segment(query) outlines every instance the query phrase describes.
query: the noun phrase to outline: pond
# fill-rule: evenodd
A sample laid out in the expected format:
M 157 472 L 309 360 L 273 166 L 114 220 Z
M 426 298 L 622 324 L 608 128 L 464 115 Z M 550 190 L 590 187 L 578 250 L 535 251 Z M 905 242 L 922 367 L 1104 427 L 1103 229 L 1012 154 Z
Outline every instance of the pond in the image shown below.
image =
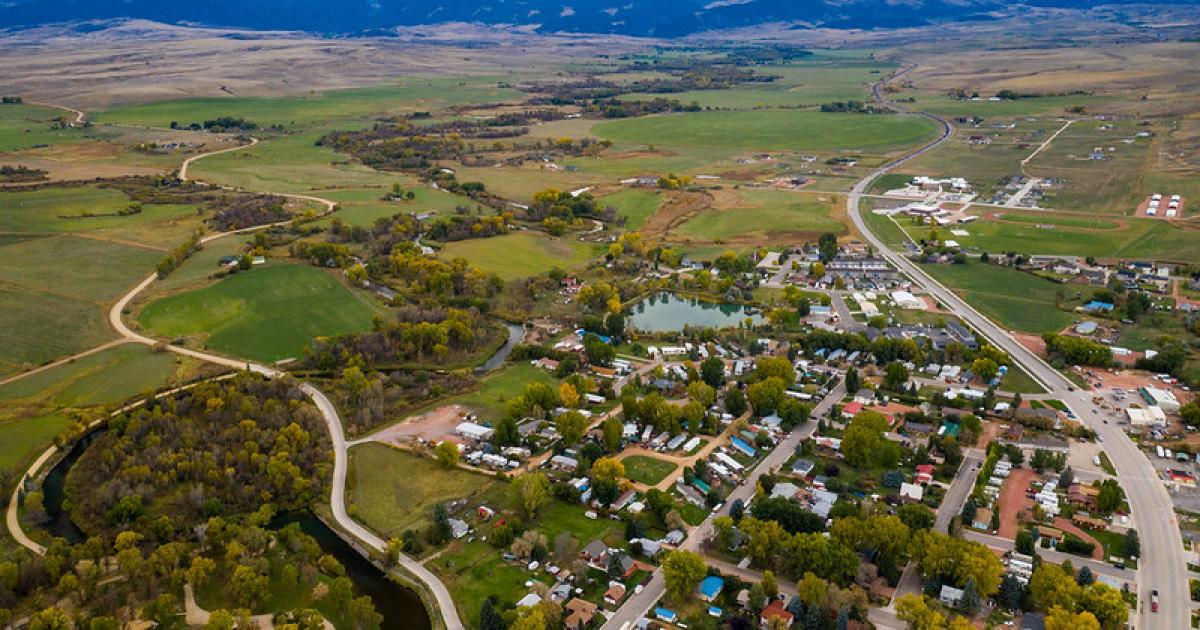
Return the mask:
M 669 293 L 659 293 L 641 301 L 631 307 L 629 313 L 629 325 L 639 330 L 650 332 L 662 332 L 683 330 L 684 326 L 717 328 L 736 327 L 749 317 L 755 325 L 763 321 L 755 308 L 739 304 L 708 302 L 695 299 L 682 297 Z
M 410 628 L 416 630 L 427 630 L 432 627 L 427 611 L 416 592 L 391 580 L 387 575 L 359 553 L 312 513 L 280 515 L 271 524 L 271 528 L 281 528 L 293 522 L 298 523 L 302 531 L 315 539 L 324 552 L 336 558 L 343 566 L 358 592 L 371 598 L 377 610 L 383 617 L 382 628 Z M 66 456 L 50 470 L 42 486 L 46 511 L 50 519 L 46 528 L 52 536 L 66 538 L 72 545 L 86 542 L 86 536 L 72 521 L 64 506 L 66 478 L 71 468 L 90 445 L 105 432 L 105 428 L 101 427 L 90 432 L 73 446 Z

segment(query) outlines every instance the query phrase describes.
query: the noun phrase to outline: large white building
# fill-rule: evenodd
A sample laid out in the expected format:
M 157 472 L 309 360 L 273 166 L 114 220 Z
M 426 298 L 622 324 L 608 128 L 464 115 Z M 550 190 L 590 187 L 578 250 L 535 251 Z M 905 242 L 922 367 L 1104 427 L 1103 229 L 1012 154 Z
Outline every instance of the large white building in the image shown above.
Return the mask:
M 924 303 L 908 291 L 892 291 L 891 296 L 892 300 L 901 308 L 908 309 L 920 309 L 924 308 Z
M 1152 405 L 1146 408 L 1136 408 L 1132 407 L 1125 410 L 1131 426 L 1166 426 L 1166 415 L 1162 408 L 1158 406 Z
M 1164 412 L 1177 412 L 1180 407 L 1179 401 L 1171 391 L 1150 386 L 1140 388 L 1141 393 L 1143 397 L 1149 405 L 1160 407 Z

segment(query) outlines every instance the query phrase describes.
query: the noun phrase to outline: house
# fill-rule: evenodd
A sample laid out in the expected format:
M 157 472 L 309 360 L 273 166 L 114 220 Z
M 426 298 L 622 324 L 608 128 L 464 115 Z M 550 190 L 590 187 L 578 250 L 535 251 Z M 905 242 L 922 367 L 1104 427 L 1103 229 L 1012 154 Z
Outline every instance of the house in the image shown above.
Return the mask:
M 1022 615 L 1020 625 L 1020 630 L 1045 630 L 1046 626 L 1045 627 L 1044 615 L 1041 613 L 1027 612 Z
M 786 609 L 784 602 L 778 599 L 773 599 L 770 604 L 763 609 L 760 616 L 761 626 L 765 628 L 770 626 L 773 620 L 778 619 L 783 627 L 790 627 L 794 620 L 794 614 Z
M 915 297 L 912 293 L 905 291 L 895 291 L 891 293 L 891 297 L 897 306 L 904 309 L 913 310 L 923 309 L 925 306 L 924 302 Z
M 856 400 L 846 404 L 841 411 L 841 416 L 844 418 L 852 418 L 862 411 L 864 404 Z
M 469 531 L 469 525 L 461 519 L 451 518 L 447 520 L 450 526 L 452 538 L 460 539 L 466 536 Z
M 622 578 L 629 578 L 637 569 L 637 563 L 630 557 L 622 553 L 609 557 L 607 572 L 611 574 L 615 568 Z
M 603 600 L 605 604 L 614 607 L 620 604 L 626 593 L 626 588 L 621 582 L 610 582 L 610 586 L 603 596 Z
M 520 599 L 516 604 L 517 608 L 529 607 L 530 608 L 534 607 L 541 603 L 542 599 L 538 594 L 530 592 Z
M 668 609 L 657 607 L 654 611 L 655 617 L 659 620 L 668 623 L 675 623 L 678 617 L 677 613 Z
M 854 402 L 863 405 L 869 405 L 875 402 L 875 392 L 868 388 L 861 388 L 855 393 Z
M 555 455 L 550 460 L 551 467 L 557 470 L 567 470 L 572 471 L 578 468 L 578 460 L 574 458 L 564 455 Z
M 924 487 L 922 485 L 909 483 L 906 482 L 901 484 L 899 495 L 902 498 L 918 502 L 922 500 L 924 491 Z
M 668 532 L 663 539 L 663 542 L 669 545 L 678 546 L 685 540 L 686 534 L 681 530 L 675 529 Z
M 716 576 L 707 576 L 701 582 L 698 588 L 699 596 L 702 601 L 712 603 L 721 592 L 724 586 L 724 582 L 723 578 Z
M 1081 484 L 1077 482 L 1072 484 L 1068 487 L 1067 496 L 1067 501 L 1073 505 L 1090 508 L 1094 505 L 1099 490 L 1093 486 Z
M 611 507 L 614 510 L 620 510 L 631 504 L 636 496 L 636 492 L 631 489 L 620 495 Z
M 789 482 L 777 482 L 772 488 L 770 495 L 771 498 L 779 498 L 794 499 L 799 492 L 800 488 L 794 484 Z
M 933 464 L 919 464 L 915 468 L 914 482 L 922 485 L 930 483 L 933 480 L 934 468 Z
M 662 550 L 662 544 L 660 541 L 642 538 L 629 541 L 639 543 L 641 547 L 642 555 L 652 559 L 656 557 Z
M 1095 267 L 1097 268 L 1082 268 L 1079 275 L 1086 280 L 1089 285 L 1096 286 L 1103 286 L 1107 284 L 1109 278 L 1110 272 L 1107 268 Z
M 1063 537 L 1063 532 L 1060 530 L 1055 528 L 1044 526 L 1037 526 L 1037 532 L 1040 537 L 1045 537 L 1057 543 L 1062 541 Z
M 793 464 L 792 469 L 792 473 L 806 478 L 814 469 L 815 465 L 812 461 L 805 459 L 798 459 Z
M 580 553 L 580 558 L 598 570 L 605 571 L 607 568 L 607 563 L 609 552 L 607 545 L 600 540 L 592 540 Z
M 551 601 L 558 603 L 562 603 L 572 596 L 572 584 L 565 582 L 558 582 L 548 591 L 548 596 Z
M 951 607 L 958 607 L 961 603 L 964 593 L 962 589 L 955 588 L 949 585 L 943 585 L 939 594 L 939 601 L 944 605 Z
M 595 604 L 579 598 L 573 598 L 564 605 L 564 610 L 565 616 L 563 620 L 564 627 L 568 630 L 580 630 L 589 626 L 595 616 L 597 609 Z

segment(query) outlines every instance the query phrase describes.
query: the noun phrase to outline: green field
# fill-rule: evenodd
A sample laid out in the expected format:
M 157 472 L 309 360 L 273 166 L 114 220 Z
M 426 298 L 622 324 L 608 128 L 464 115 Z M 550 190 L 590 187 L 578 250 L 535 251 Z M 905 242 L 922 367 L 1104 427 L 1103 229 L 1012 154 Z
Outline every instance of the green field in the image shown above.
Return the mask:
M 0 423 L 0 470 L 18 470 L 32 461 L 40 451 L 49 446 L 53 440 L 69 423 L 68 419 L 60 414 L 50 414 L 42 416 L 26 419 Z M 12 487 L 3 489 L 9 491 Z
M 980 220 L 959 228 L 969 232 L 969 236 L 950 235 L 944 230 L 940 231 L 945 238 L 951 238 L 968 248 L 993 253 L 1010 251 L 1025 254 L 1092 256 L 1099 258 L 1148 258 L 1188 262 L 1200 262 L 1200 248 L 1194 247 L 1195 233 L 1160 220 L 1129 218 L 1123 226 L 1109 219 L 1055 214 L 1051 212 L 1032 214 L 1005 211 L 1001 220 Z M 897 218 L 914 238 L 928 235 L 929 227 L 906 224 L 904 218 Z
M 160 252 L 94 239 L 65 236 L 54 236 L 43 238 L 35 238 L 0 246 L 0 283 L 14 285 L 35 292 L 41 292 L 98 302 L 112 300 L 150 273 L 164 254 Z
M 675 463 L 643 455 L 633 455 L 622 460 L 625 467 L 626 477 L 632 481 L 652 486 L 657 484 L 663 480 L 677 468 Z
M 528 383 L 539 382 L 557 386 L 557 382 L 548 371 L 535 367 L 527 362 L 516 362 L 508 365 L 482 380 L 479 388 L 471 392 L 451 398 L 441 404 L 457 404 L 469 407 L 485 419 L 498 418 L 502 415 L 507 401 L 520 394 Z
M 0 401 L 10 401 L 35 397 L 62 407 L 102 404 L 120 401 L 162 387 L 171 376 L 175 359 L 171 353 L 155 353 L 141 344 L 126 344 L 99 352 L 4 385 L 0 385 Z
M 95 114 L 96 121 L 126 124 L 166 127 L 173 121 L 185 124 L 222 116 L 242 117 L 264 127 L 272 125 L 295 126 L 338 120 L 361 119 L 366 122 L 371 114 L 402 113 L 422 110 L 429 111 L 452 105 L 520 98 L 521 94 L 513 89 L 497 88 L 497 78 L 471 77 L 410 77 L 393 85 L 337 90 L 292 97 L 217 97 L 174 100 L 116 108 Z
M 1056 292 L 1064 289 L 1062 285 L 1016 270 L 977 262 L 962 265 L 923 265 L 923 269 L 941 283 L 954 290 L 978 310 L 1004 327 L 1018 331 L 1035 333 L 1056 332 L 1071 324 L 1075 319 L 1071 314 L 1058 310 L 1055 305 Z
M 320 224 L 327 224 L 335 218 L 340 218 L 346 225 L 353 226 L 371 227 L 378 218 L 392 216 L 396 214 L 441 214 L 453 212 L 457 206 L 463 206 L 473 209 L 478 205 L 473 200 L 441 190 L 427 187 L 407 177 L 400 176 L 392 179 L 402 185 L 405 191 L 413 191 L 414 200 L 394 201 L 386 201 L 381 198 L 389 192 L 390 188 L 372 188 L 331 191 L 322 191 L 319 195 L 339 203 L 340 209 L 332 216 L 322 220 Z M 491 213 L 491 209 L 485 209 L 485 213 Z
M 911 108 L 949 116 L 974 115 L 989 119 L 1001 117 L 1060 114 L 1064 114 L 1067 108 L 1078 105 L 1093 106 L 1110 102 L 1113 98 L 1101 95 L 1078 95 L 1023 98 L 1016 100 L 988 101 L 986 93 L 981 101 L 958 100 L 943 92 L 918 92 L 905 90 L 896 97 L 913 97 L 917 100 Z
M 605 206 L 610 206 L 617 209 L 618 215 L 626 219 L 626 229 L 637 230 L 644 226 L 647 220 L 657 209 L 661 201 L 661 197 L 657 192 L 632 188 L 598 198 L 598 201 Z
M 913 116 L 822 113 L 814 111 L 789 111 L 759 110 L 755 111 L 719 111 L 652 116 L 603 122 L 594 126 L 593 131 L 597 136 L 619 142 L 642 145 L 697 146 L 768 150 L 852 151 L 861 150 L 888 151 L 916 145 L 933 137 L 936 132 L 934 124 L 926 119 Z
M 57 109 L 25 104 L 0 104 L 0 152 L 9 152 L 32 148 L 39 146 L 81 141 L 84 133 L 79 129 L 51 129 L 52 122 L 60 117 L 65 117 L 69 120 L 74 120 L 74 115 Z
M 355 515 L 385 538 L 398 537 L 407 529 L 420 529 L 429 522 L 432 508 L 436 503 L 479 495 L 497 483 L 490 477 L 456 468 L 446 469 L 432 459 L 416 455 L 377 443 L 367 443 L 351 448 L 347 500 Z
M 101 309 L 94 303 L 59 295 L 32 293 L 25 289 L 0 284 L 0 375 L 13 372 L 26 365 L 36 366 L 61 356 L 75 353 L 100 344 L 112 338 Z
M 75 186 L 0 193 L 0 231 L 24 234 L 55 233 L 79 233 L 102 238 L 107 237 L 159 247 L 170 247 L 183 241 L 195 230 L 202 226 L 194 206 L 173 204 L 145 204 L 137 215 L 117 216 L 117 212 L 127 207 L 131 200 L 126 194 L 118 190 L 86 186 Z
M 490 273 L 495 273 L 505 280 L 512 280 L 546 273 L 555 267 L 568 269 L 582 265 L 599 254 L 599 247 L 580 243 L 567 237 L 552 237 L 540 232 L 522 231 L 496 237 L 466 240 L 449 243 L 439 252 L 439 257 L 446 260 L 456 257 L 464 258 L 472 265 Z
M 148 332 L 164 338 L 195 337 L 204 339 L 205 345 L 219 352 L 260 361 L 271 361 L 298 356 L 314 337 L 371 330 L 373 317 L 383 310 L 366 296 L 350 290 L 328 272 L 305 265 L 282 264 L 253 269 L 227 278 L 207 287 L 163 298 L 148 304 L 137 318 Z
M 814 237 L 823 232 L 846 233 L 847 227 L 833 218 L 830 203 L 818 201 L 815 196 L 785 191 L 761 190 L 742 190 L 743 206 L 722 210 L 705 210 L 674 229 L 672 235 L 685 238 L 719 241 L 737 238 L 753 240 L 755 244 L 766 244 L 772 242 L 794 242 L 806 235 Z
M 780 77 L 773 82 L 744 84 L 731 89 L 717 90 L 702 90 L 674 93 L 665 96 L 686 103 L 696 102 L 704 107 L 731 109 L 747 109 L 758 107 L 817 105 L 824 102 L 854 100 L 869 101 L 868 85 L 896 66 L 865 60 L 808 61 L 804 60 L 789 65 L 755 67 L 756 73 Z M 621 97 L 628 100 L 639 100 L 664 96 L 660 94 L 630 94 Z

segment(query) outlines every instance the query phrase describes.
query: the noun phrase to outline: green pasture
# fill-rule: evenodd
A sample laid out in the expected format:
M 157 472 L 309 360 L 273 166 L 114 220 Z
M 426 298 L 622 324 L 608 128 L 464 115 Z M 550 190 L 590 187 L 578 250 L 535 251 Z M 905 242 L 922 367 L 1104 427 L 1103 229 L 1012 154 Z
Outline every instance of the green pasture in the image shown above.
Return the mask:
M 617 142 L 648 145 L 720 147 L 763 150 L 858 151 L 887 151 L 913 146 L 932 138 L 937 131 L 933 122 L 916 116 L 823 113 L 815 111 L 758 110 L 754 111 L 711 111 L 683 114 L 660 115 L 607 121 L 594 126 L 593 131 L 597 136 Z
M 63 431 L 69 423 L 68 419 L 60 414 L 48 414 L 43 416 L 0 423 L 0 470 L 18 470 L 31 463 L 40 452 L 52 444 L 54 437 Z
M 677 237 L 717 241 L 735 238 L 752 238 L 761 243 L 795 240 L 803 235 L 819 234 L 823 232 L 846 233 L 846 226 L 833 218 L 830 203 L 819 201 L 815 196 L 787 191 L 763 190 L 742 190 L 741 194 L 745 205 L 728 209 L 709 209 L 701 212 L 673 230 L 673 235 Z
M 225 278 L 207 287 L 162 298 L 148 304 L 138 316 L 138 320 L 149 333 L 165 338 L 194 337 L 202 339 L 207 347 L 226 354 L 262 361 L 270 361 L 299 356 L 314 337 L 371 330 L 373 318 L 383 310 L 367 296 L 350 290 L 329 272 L 305 265 L 281 264 L 260 267 Z
M 33 292 L 41 292 L 98 302 L 113 300 L 152 271 L 164 253 L 95 239 L 66 236 L 53 236 L 25 240 L 0 247 L 0 284 L 9 284 Z
M 1071 314 L 1058 310 L 1056 306 L 1056 292 L 1065 289 L 1063 285 L 1016 270 L 983 263 L 973 262 L 963 265 L 923 265 L 923 269 L 941 283 L 952 289 L 978 310 L 1004 327 L 1014 330 L 1034 333 L 1057 332 L 1075 321 Z
M 0 374 L 13 373 L 25 365 L 36 366 L 58 357 L 72 354 L 98 345 L 114 337 L 107 326 L 103 312 L 95 303 L 52 293 L 37 292 L 0 282 Z
M 566 269 L 583 265 L 600 253 L 599 246 L 584 244 L 567 237 L 552 237 L 540 232 L 520 231 L 497 237 L 465 240 L 449 243 L 441 250 L 439 257 L 446 260 L 456 257 L 464 258 L 473 266 L 498 275 L 506 281 L 542 274 L 556 267 Z
M 89 186 L 71 186 L 0 192 L 0 231 L 18 233 L 77 233 L 137 242 L 158 247 L 170 247 L 184 240 L 195 230 L 201 227 L 201 221 L 193 206 L 175 204 L 145 204 L 138 214 L 119 216 L 118 212 L 128 207 L 131 201 L 127 195 L 119 190 Z
M 0 386 L 0 402 L 36 398 L 61 407 L 96 405 L 121 401 L 161 387 L 168 381 L 173 371 L 174 355 L 164 352 L 153 353 L 148 347 L 137 344 L 126 344 L 105 350 Z
M 464 206 L 473 210 L 479 206 L 474 200 L 442 190 L 430 188 L 405 176 L 399 176 L 395 178 L 406 191 L 414 192 L 414 200 L 393 201 L 382 198 L 391 192 L 390 187 L 321 191 L 320 196 L 337 202 L 341 208 L 333 215 L 321 221 L 326 224 L 339 217 L 347 226 L 371 227 L 378 218 L 389 217 L 398 214 L 452 214 L 457 206 Z M 485 209 L 485 214 L 491 214 L 493 210 Z
M 508 401 L 521 394 L 528 383 L 538 382 L 557 387 L 557 382 L 549 371 L 535 367 L 527 362 L 516 362 L 508 365 L 481 380 L 478 388 L 472 391 L 449 399 L 438 405 L 456 404 L 468 407 L 484 418 L 500 418 Z
M 69 121 L 73 121 L 75 117 L 67 112 L 53 108 L 24 104 L 0 104 L 0 152 L 8 152 L 34 148 L 41 146 L 81 141 L 84 132 L 80 129 L 55 129 L 51 126 L 57 118 L 64 117 Z

